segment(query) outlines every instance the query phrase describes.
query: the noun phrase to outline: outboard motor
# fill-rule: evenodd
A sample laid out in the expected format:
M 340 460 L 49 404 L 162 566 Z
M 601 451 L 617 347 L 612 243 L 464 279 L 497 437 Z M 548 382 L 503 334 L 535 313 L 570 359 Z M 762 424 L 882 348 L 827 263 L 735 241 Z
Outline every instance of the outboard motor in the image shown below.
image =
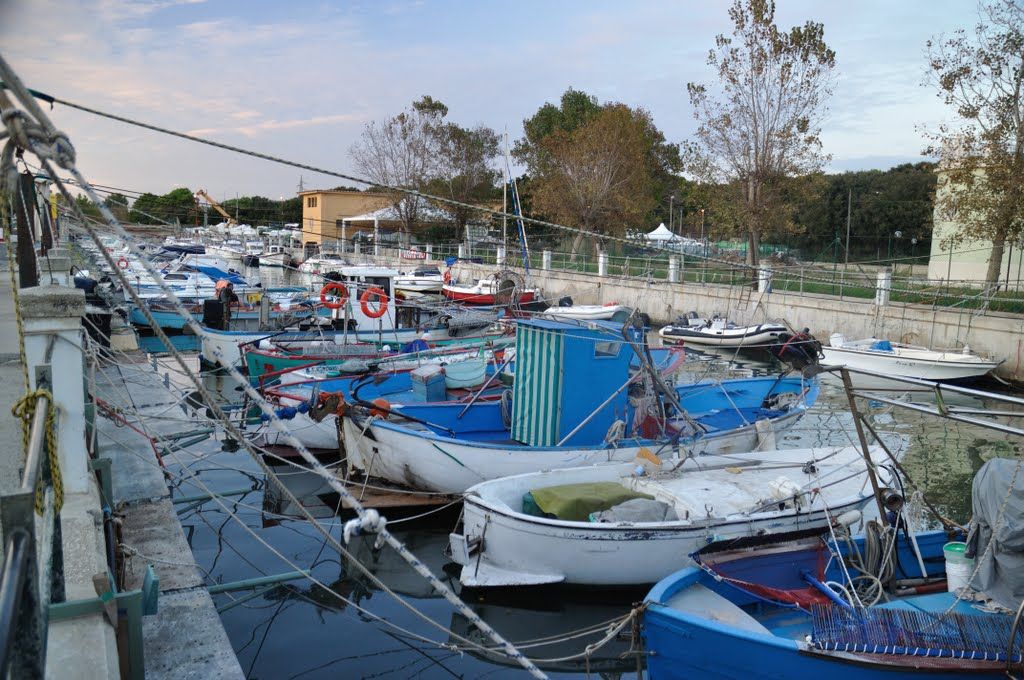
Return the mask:
M 226 330 L 223 328 L 224 322 L 224 312 L 223 303 L 219 300 L 204 300 L 203 305 L 203 316 L 202 325 L 217 330 Z

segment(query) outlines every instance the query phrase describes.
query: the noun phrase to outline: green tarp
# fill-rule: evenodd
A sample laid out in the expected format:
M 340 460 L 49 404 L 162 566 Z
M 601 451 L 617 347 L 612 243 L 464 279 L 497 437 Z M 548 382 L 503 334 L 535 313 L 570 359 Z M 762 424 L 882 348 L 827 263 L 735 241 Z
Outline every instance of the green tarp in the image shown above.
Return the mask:
M 631 491 L 617 482 L 596 482 L 563 485 L 534 489 L 523 496 L 523 511 L 528 514 L 551 517 L 567 521 L 588 521 L 591 513 L 606 510 L 631 499 L 654 499 L 651 495 Z

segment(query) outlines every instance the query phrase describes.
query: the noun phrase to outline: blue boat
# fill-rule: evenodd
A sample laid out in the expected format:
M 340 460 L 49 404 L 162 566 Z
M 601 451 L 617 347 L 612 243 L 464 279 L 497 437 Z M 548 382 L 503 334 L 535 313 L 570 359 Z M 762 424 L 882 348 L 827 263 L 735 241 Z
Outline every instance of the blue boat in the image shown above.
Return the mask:
M 954 678 L 1005 675 L 1009 667 L 1020 663 L 1024 632 L 1009 612 L 1020 611 L 1022 593 L 1024 493 L 1011 487 L 1018 461 L 995 458 L 984 465 L 974 481 L 974 515 L 969 543 L 953 542 L 946 530 L 913 534 L 897 520 L 900 504 L 889 506 L 884 531 L 879 522 L 869 522 L 866 534 L 850 539 L 844 533 L 793 537 L 785 541 L 753 541 L 711 545 L 692 555 L 699 566 L 681 570 L 661 580 L 646 596 L 641 629 L 650 675 L 655 680 L 678 678 L 828 678 L 832 680 L 872 678 Z
M 656 392 L 648 371 L 636 372 L 630 368 L 643 332 L 632 327 L 626 340 L 621 325 L 605 322 L 591 322 L 585 325 L 544 320 L 530 320 L 517 323 L 515 385 L 499 402 L 477 403 L 467 411 L 462 404 L 407 404 L 389 418 L 373 418 L 366 412 L 351 408 L 345 417 L 345 448 L 350 467 L 401 484 L 428 491 L 459 493 L 486 479 L 543 470 L 632 460 L 643 451 L 670 459 L 705 452 L 749 451 L 800 417 L 818 396 L 817 382 L 800 378 L 757 378 L 679 386 L 670 394 Z

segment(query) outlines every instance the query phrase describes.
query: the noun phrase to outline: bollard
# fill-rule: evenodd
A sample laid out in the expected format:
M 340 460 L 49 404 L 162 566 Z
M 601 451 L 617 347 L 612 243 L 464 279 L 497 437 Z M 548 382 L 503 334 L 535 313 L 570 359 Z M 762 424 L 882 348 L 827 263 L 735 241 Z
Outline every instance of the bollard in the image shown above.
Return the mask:
M 544 270 L 551 270 L 552 266 L 552 252 L 549 250 L 542 250 L 542 264 L 541 268 Z
M 460 243 L 458 247 L 458 259 L 462 259 L 466 257 L 466 248 L 465 244 Z
M 772 289 L 772 268 L 769 266 L 762 266 L 758 271 L 758 291 L 762 293 L 770 293 Z
M 67 287 L 45 285 L 21 289 L 19 302 L 24 323 L 26 356 L 32 388 L 45 387 L 52 392 L 59 416 L 57 439 L 59 459 L 66 493 L 83 493 L 89 490 L 90 472 L 88 468 L 88 459 L 83 446 L 85 439 L 85 422 L 84 363 L 82 349 L 82 319 L 85 309 L 84 291 Z
M 426 259 L 430 260 L 433 259 L 433 244 L 429 244 L 425 246 L 426 258 Z
M 669 258 L 668 271 L 668 281 L 674 283 L 679 283 L 679 265 L 678 258 L 673 256 Z
M 598 256 L 598 275 L 603 277 L 608 275 L 608 256 L 607 252 L 601 251 Z
M 878 272 L 877 275 L 876 288 L 875 305 L 880 307 L 888 305 L 890 296 L 892 281 L 892 270 L 887 268 Z
M 506 250 L 504 246 L 496 246 L 496 263 L 499 267 L 505 265 L 506 259 Z
M 356 242 L 355 240 L 353 247 L 353 251 L 355 255 L 359 255 L 361 252 L 361 242 L 357 240 Z

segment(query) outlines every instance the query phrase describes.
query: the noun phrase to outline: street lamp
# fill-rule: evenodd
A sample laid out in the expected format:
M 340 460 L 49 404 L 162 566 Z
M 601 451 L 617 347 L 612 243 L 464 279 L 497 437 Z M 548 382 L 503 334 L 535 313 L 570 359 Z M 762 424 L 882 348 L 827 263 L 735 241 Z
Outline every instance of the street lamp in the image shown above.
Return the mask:
M 902 236 L 902 232 L 898 230 L 889 235 L 888 241 L 887 252 L 887 259 L 890 259 L 890 266 L 893 266 L 893 262 L 892 239 L 894 236 L 897 240 Z M 898 248 L 898 242 L 897 245 Z
M 674 193 L 670 195 L 670 222 L 669 229 L 674 233 L 674 198 L 675 198 Z

